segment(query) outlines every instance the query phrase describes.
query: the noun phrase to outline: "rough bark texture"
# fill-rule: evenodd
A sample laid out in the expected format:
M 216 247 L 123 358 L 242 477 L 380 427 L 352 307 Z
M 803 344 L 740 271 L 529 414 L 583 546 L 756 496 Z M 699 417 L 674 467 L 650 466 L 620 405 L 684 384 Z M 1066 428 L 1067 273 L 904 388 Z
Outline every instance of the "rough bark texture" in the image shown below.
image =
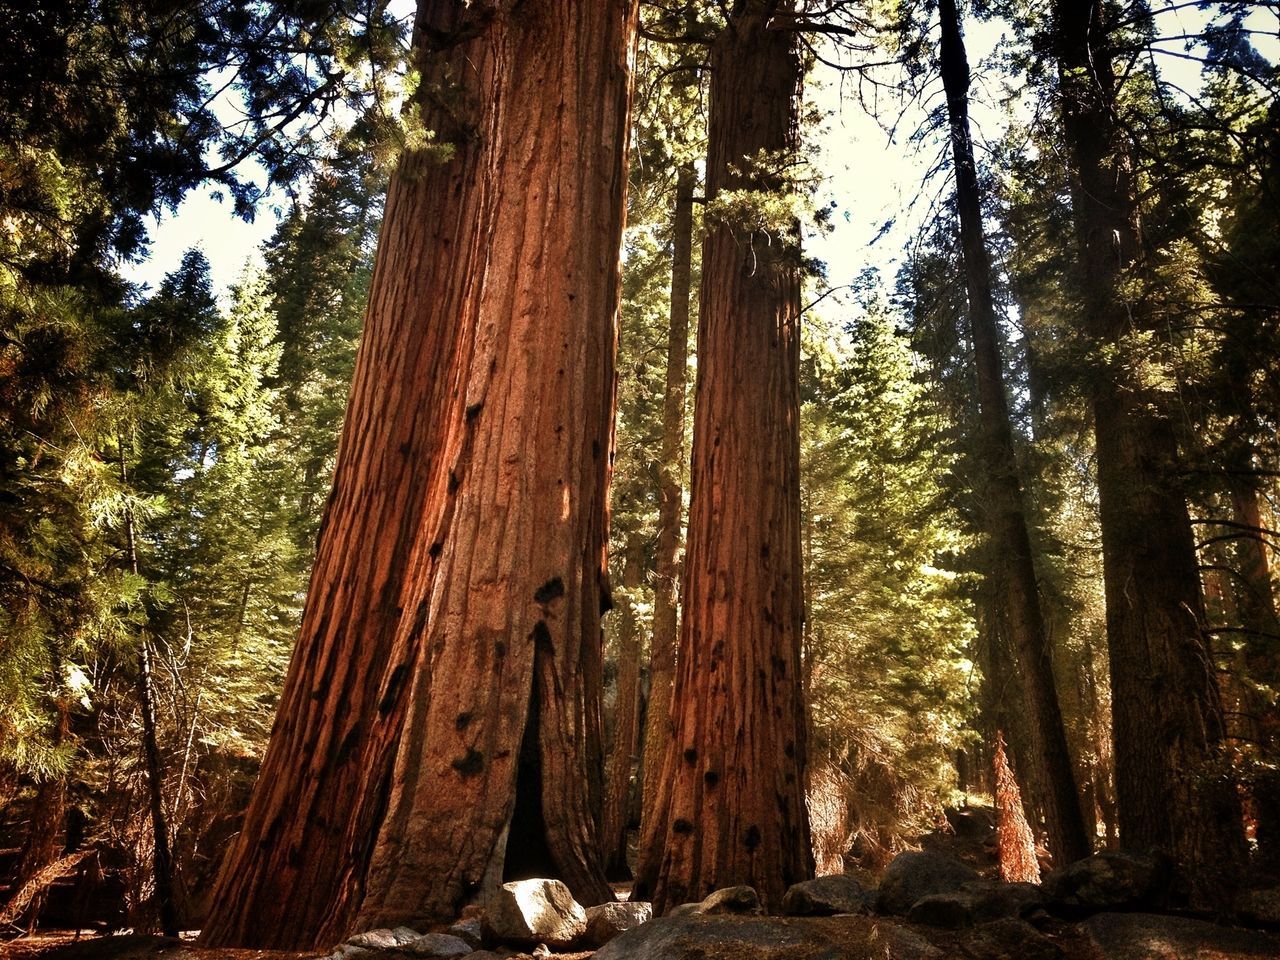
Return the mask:
M 1166 398 L 1143 386 L 1122 361 L 1109 363 L 1095 375 L 1093 404 L 1105 582 L 1120 843 L 1130 849 L 1157 847 L 1172 852 L 1190 877 L 1196 901 L 1221 906 L 1239 879 L 1244 851 L 1239 805 L 1222 748 L 1223 714 L 1213 665 L 1203 631 L 1203 611 L 1195 546 L 1184 496 L 1178 485 L 1178 447 Z M 1123 357 L 1127 335 L 1159 324 L 1146 302 L 1124 295 L 1121 282 L 1142 277 L 1142 252 L 1137 177 L 1123 130 L 1115 118 L 1117 84 L 1107 39 L 1108 14 L 1100 0 L 1057 0 L 1056 9 L 1063 119 L 1075 180 L 1073 200 L 1080 255 L 1085 328 L 1100 349 L 1119 347 Z
M 601 614 L 609 603 L 605 556 L 620 244 L 625 190 L 635 0 L 527 0 L 494 8 L 464 52 L 484 121 L 476 130 L 486 189 L 472 213 L 486 223 L 485 265 L 466 300 L 462 323 L 475 335 L 456 363 L 466 402 L 436 413 L 435 430 L 445 435 L 447 476 L 438 513 L 449 518 L 429 540 L 433 576 L 414 580 L 403 601 L 416 615 L 401 630 L 422 641 L 423 661 L 414 674 L 406 725 L 357 928 L 445 921 L 505 880 L 544 875 L 562 879 L 584 905 L 612 897 L 599 864 Z
M 644 563 L 642 545 L 638 538 L 633 538 L 627 547 L 622 578 L 625 595 L 617 601 L 613 617 L 618 657 L 612 739 L 607 760 L 605 783 L 606 788 L 601 828 L 601 837 L 604 867 L 608 880 L 629 881 L 632 877 L 627 857 L 628 803 L 638 737 L 640 686 L 640 636 L 635 614 L 634 599 L 642 581 Z
M 1005 619 L 1016 653 L 1025 708 L 1030 759 L 1030 779 L 1044 817 L 1050 850 L 1058 866 L 1086 857 L 1093 848 L 1086 833 L 1053 674 L 1052 660 L 1040 603 L 1004 379 L 998 322 L 992 292 L 991 267 L 983 228 L 981 201 L 968 120 L 969 69 L 955 0 L 940 0 L 942 75 L 947 97 L 969 315 L 975 358 L 979 416 L 979 456 L 985 479 L 986 525 L 991 544 L 992 569 L 988 572 L 1005 607 Z
M 659 516 L 657 534 L 653 624 L 649 660 L 649 696 L 645 719 L 642 818 L 648 819 L 656 800 L 663 762 L 671 734 L 671 701 L 675 669 L 679 566 L 682 525 L 684 444 L 684 420 L 688 357 L 689 309 L 691 288 L 693 223 L 693 194 L 696 184 L 696 172 L 691 163 L 679 169 L 673 220 L 673 243 L 670 312 L 661 450 Z
M 223 867 L 202 943 L 298 949 L 330 944 L 353 928 L 378 830 L 390 803 L 403 830 L 406 769 L 417 763 L 431 674 L 443 668 L 450 696 L 473 701 L 454 710 L 424 769 L 446 750 L 445 768 L 466 784 L 440 808 L 435 825 L 451 832 L 436 851 L 449 868 L 417 878 L 449 893 L 435 898 L 427 912 L 443 910 L 478 885 L 477 858 L 500 860 L 534 673 L 533 615 L 545 610 L 537 684 L 547 704 L 568 704 L 578 714 L 544 725 L 543 753 L 581 754 L 565 730 L 583 734 L 582 751 L 598 750 L 598 708 L 576 688 L 598 686 L 598 621 L 604 514 L 600 499 L 608 465 L 613 307 L 622 188 L 620 151 L 626 111 L 627 4 L 610 2 L 595 12 L 565 13 L 565 4 L 526 3 L 513 15 L 507 3 L 422 0 L 415 32 L 426 124 L 451 151 L 408 154 L 389 189 L 363 337 L 303 623 L 260 779 L 240 837 Z M 578 55 L 595 86 L 547 70 L 549 55 L 564 50 L 562 64 Z M 392 776 L 411 689 L 420 700 L 393 790 Z M 604 26 L 585 37 L 581 54 L 560 33 Z M 433 573 L 443 566 L 452 590 L 432 597 Z M 507 577 L 513 564 L 540 580 L 531 587 Z M 585 832 L 591 811 L 563 809 Z M 582 673 L 567 692 L 558 685 L 581 661 Z M 587 778 L 561 776 L 550 782 L 569 790 Z M 379 877 L 381 904 L 394 886 L 384 872 Z M 552 87 L 529 88 L 529 75 L 538 71 Z M 581 537 L 581 517 L 602 530 Z M 584 102 L 608 116 L 583 118 Z M 502 624 L 504 601 L 518 623 Z M 444 644 L 447 623 L 459 642 Z M 574 160 L 561 159 L 571 140 Z M 544 499 L 526 496 L 536 484 Z
M 804 790 L 806 749 L 800 668 L 802 620 L 798 427 L 799 232 L 792 225 L 769 234 L 723 221 L 710 226 L 703 250 L 691 505 L 671 743 L 665 758 L 657 806 L 642 840 L 636 897 L 652 895 L 656 912 L 704 896 L 716 887 L 743 883 L 755 886 L 767 908 L 777 908 L 788 885 L 813 875 Z M 762 151 L 786 154 L 796 146 L 796 112 L 801 73 L 793 32 L 773 17 L 780 4 L 751 1 L 737 5 L 712 50 L 707 196 L 729 189 L 780 190 L 780 179 L 750 162 Z

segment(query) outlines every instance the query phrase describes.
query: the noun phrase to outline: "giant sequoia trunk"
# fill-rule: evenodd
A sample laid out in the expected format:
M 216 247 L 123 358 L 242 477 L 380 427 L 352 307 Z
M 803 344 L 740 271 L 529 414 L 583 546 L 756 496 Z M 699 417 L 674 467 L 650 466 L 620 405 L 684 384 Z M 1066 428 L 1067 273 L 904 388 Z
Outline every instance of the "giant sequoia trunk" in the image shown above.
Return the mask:
M 1092 848 L 1085 829 L 1053 675 L 1051 655 L 1040 604 L 1003 374 L 998 324 L 992 293 L 991 267 L 982 222 L 981 200 L 970 134 L 967 97 L 970 79 L 956 0 L 941 0 L 941 62 L 950 123 L 970 324 L 975 356 L 980 431 L 979 456 L 984 474 L 992 586 L 1004 604 L 1004 617 L 1016 652 L 1025 707 L 1032 785 L 1045 820 L 1050 850 L 1057 866 L 1088 856 Z
M 1128 337 L 1159 325 L 1150 304 L 1123 291 L 1141 281 L 1143 268 L 1137 177 L 1124 133 L 1115 116 L 1118 87 L 1107 38 L 1109 14 L 1100 0 L 1057 0 L 1056 11 L 1063 119 L 1075 180 L 1073 201 L 1079 247 L 1085 326 L 1099 350 L 1117 353 L 1095 376 L 1093 404 L 1105 582 L 1120 843 L 1130 849 L 1157 847 L 1170 851 L 1188 872 L 1197 901 L 1221 905 L 1237 882 L 1244 852 L 1240 811 L 1222 747 L 1224 723 L 1214 666 L 1203 631 L 1203 611 L 1196 552 L 1184 495 L 1178 487 L 1178 447 L 1167 398 L 1145 386 L 1124 359 Z
M 598 750 L 599 616 L 603 593 L 604 499 L 610 443 L 611 366 L 629 86 L 627 64 L 635 4 L 620 0 L 596 4 L 421 1 L 415 33 L 425 120 L 444 148 L 406 154 L 389 189 L 365 328 L 302 628 L 259 782 L 243 830 L 220 875 L 203 943 L 298 949 L 328 944 L 350 932 L 369 886 L 366 916 L 397 914 L 417 922 L 447 914 L 501 868 L 520 767 L 529 770 L 520 824 L 531 824 L 582 897 L 607 889 L 595 865 L 591 791 L 584 787 Z M 369 875 L 376 840 L 381 859 Z
M 643 749 L 642 819 L 648 821 L 657 796 L 663 762 L 670 738 L 672 693 L 674 680 L 677 627 L 678 584 L 683 492 L 684 424 L 688 354 L 688 332 L 692 266 L 693 202 L 696 174 L 692 164 L 684 164 L 678 172 L 673 220 L 673 244 L 669 326 L 661 444 L 659 517 L 657 535 L 653 623 L 649 658 L 650 680 Z
M 386 815 L 371 864 L 359 927 L 444 920 L 504 879 L 557 876 L 587 905 L 611 898 L 599 864 L 601 615 L 608 603 L 605 562 L 607 489 L 612 438 L 613 363 L 630 97 L 629 66 L 637 14 L 634 0 L 526 0 L 499 6 L 469 49 L 470 68 L 481 72 L 484 122 L 477 130 L 489 190 L 476 211 L 489 225 L 482 283 L 471 277 L 463 324 L 475 333 L 455 370 L 466 401 L 438 415 L 433 429 L 446 434 L 447 466 L 441 513 L 450 518 L 430 538 L 433 580 L 415 580 L 404 600 L 416 619 L 406 632 L 421 636 L 425 659 L 416 671 Z
M 656 911 L 702 897 L 718 886 L 743 883 L 755 886 L 767 907 L 777 908 L 787 886 L 813 873 L 803 784 L 806 752 L 800 668 L 802 620 L 798 426 L 799 233 L 794 223 L 768 231 L 737 220 L 709 224 L 703 250 L 691 502 L 671 742 L 665 758 L 657 803 L 643 837 L 636 895 L 652 894 Z M 712 200 L 722 190 L 755 190 L 767 194 L 786 189 L 778 170 L 796 147 L 800 61 L 780 3 L 753 0 L 738 4 L 712 49 L 707 193 Z

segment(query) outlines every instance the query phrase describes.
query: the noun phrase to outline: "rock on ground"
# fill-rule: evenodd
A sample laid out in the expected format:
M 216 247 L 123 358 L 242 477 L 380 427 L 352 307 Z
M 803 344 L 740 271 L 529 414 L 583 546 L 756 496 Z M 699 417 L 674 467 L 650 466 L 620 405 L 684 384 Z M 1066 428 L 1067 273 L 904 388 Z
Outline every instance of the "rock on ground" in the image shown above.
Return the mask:
M 1012 918 L 1024 920 L 1048 916 L 1045 910 L 1046 898 L 1040 887 L 1031 884 L 981 880 L 964 884 L 959 890 L 923 897 L 912 906 L 906 916 L 908 922 L 949 929 L 955 929 L 1005 918 Z
M 1256 922 L 1280 926 L 1280 887 L 1246 889 L 1239 894 L 1236 905 L 1238 913 L 1245 919 Z
M 623 933 L 595 954 L 595 960 L 765 960 L 772 957 L 788 960 L 942 960 L 945 954 L 913 931 L 864 917 L 789 918 L 703 914 L 698 916 L 662 917 Z
M 1185 917 L 1136 913 L 1099 913 L 1084 921 L 1082 927 L 1101 960 L 1249 960 L 1280 957 L 1280 935 L 1241 928 L 1219 926 L 1208 922 Z
M 503 884 L 492 898 L 485 915 L 485 929 L 498 941 L 524 945 L 543 943 L 553 947 L 568 947 L 582 936 L 587 928 L 585 911 L 562 882 L 548 879 L 532 879 Z
M 473 953 L 473 946 L 461 938 L 445 933 L 429 933 L 421 936 L 407 945 L 407 952 L 419 957 L 459 957 Z
M 763 910 L 756 890 L 748 885 L 738 885 L 714 891 L 700 903 L 698 913 L 705 915 L 730 914 L 762 914 Z
M 877 894 L 876 907 L 879 912 L 894 915 L 905 915 L 917 901 L 929 895 L 947 893 L 960 889 L 965 884 L 979 880 L 980 876 L 973 868 L 954 858 L 936 852 L 908 851 L 897 855 L 885 870 Z
M 586 909 L 586 930 L 583 940 L 585 945 L 596 947 L 602 946 L 621 933 L 652 920 L 652 904 L 640 901 L 628 901 L 601 904 Z
M 1158 856 L 1120 851 L 1103 851 L 1049 873 L 1043 880 L 1043 889 L 1056 908 L 1066 913 L 1124 909 L 1158 908 L 1168 900 L 1173 869 L 1168 861 Z
M 351 946 L 373 950 L 396 950 L 404 947 L 421 936 L 418 932 L 407 927 L 400 927 L 393 929 L 376 929 L 360 933 L 349 938 L 346 943 Z
M 860 913 L 867 912 L 869 904 L 869 895 L 854 878 L 842 875 L 830 875 L 792 885 L 785 894 L 781 905 L 783 913 L 792 916 L 813 916 Z
M 1026 921 L 1010 917 L 984 923 L 970 934 L 966 945 L 970 956 L 984 957 L 988 960 L 1064 960 L 1068 956 L 1061 947 Z
M 469 943 L 474 949 L 478 949 L 483 943 L 483 927 L 481 919 L 477 916 L 462 919 L 447 928 L 445 932 Z

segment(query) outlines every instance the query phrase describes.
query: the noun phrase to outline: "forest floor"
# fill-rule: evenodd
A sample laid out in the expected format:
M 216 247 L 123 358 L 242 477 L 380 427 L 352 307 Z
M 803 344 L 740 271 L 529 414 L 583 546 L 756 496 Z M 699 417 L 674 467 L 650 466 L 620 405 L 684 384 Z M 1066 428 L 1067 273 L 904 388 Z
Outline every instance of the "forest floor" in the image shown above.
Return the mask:
M 808 960 L 1136 960 L 1255 960 L 1280 957 L 1280 933 L 1239 927 L 1217 927 L 1187 916 L 1134 913 L 1101 913 L 1075 922 L 1044 915 L 1033 925 L 1014 917 L 952 929 L 908 923 L 897 917 L 866 915 L 803 917 L 712 916 L 657 920 L 636 930 L 651 929 L 649 940 L 621 950 L 617 941 L 601 953 L 602 960 Z M 88 931 L 49 930 L 0 944 L 0 960 L 302 960 L 317 957 L 317 953 L 197 948 L 191 933 L 178 940 L 139 935 L 108 936 Z M 951 814 L 952 829 L 919 837 L 920 848 L 962 860 L 988 878 L 996 873 L 994 833 L 988 813 L 977 808 Z M 537 956 L 499 947 L 476 952 L 461 960 L 540 960 Z M 361 954 L 358 960 L 421 960 L 408 954 L 378 951 Z M 547 960 L 588 960 L 594 952 L 542 954 Z M 626 885 L 615 885 L 615 893 L 625 900 Z M 860 871 L 860 881 L 874 878 Z

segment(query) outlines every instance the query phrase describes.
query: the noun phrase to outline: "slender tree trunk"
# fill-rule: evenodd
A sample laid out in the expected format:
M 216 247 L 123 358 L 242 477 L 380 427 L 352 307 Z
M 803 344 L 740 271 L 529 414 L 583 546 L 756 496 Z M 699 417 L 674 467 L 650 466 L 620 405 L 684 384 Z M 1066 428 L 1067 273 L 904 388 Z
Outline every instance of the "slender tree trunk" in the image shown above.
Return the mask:
M 657 538 L 653 624 L 649 661 L 649 699 L 645 717 L 642 820 L 647 821 L 656 801 L 662 765 L 671 735 L 671 700 L 675 669 L 679 566 L 682 525 L 685 402 L 688 356 L 689 310 L 692 272 L 693 196 L 697 174 L 692 164 L 683 164 L 678 173 L 673 221 L 673 245 L 668 344 L 661 447 L 659 512 Z
M 607 468 L 612 304 L 621 196 L 617 139 L 625 136 L 626 36 L 598 36 L 583 65 L 607 72 L 590 96 L 545 68 L 556 47 L 548 2 L 524 3 L 518 14 L 530 42 L 528 71 L 542 70 L 551 87 L 516 83 L 510 3 L 421 0 L 415 32 L 425 126 L 435 131 L 439 146 L 406 154 L 389 188 L 364 331 L 301 631 L 257 789 L 237 841 L 222 868 L 202 943 L 302 950 L 329 944 L 349 933 L 362 902 L 372 851 L 389 804 L 402 831 L 405 770 L 423 744 L 420 711 L 392 782 L 411 690 L 425 704 L 431 671 L 442 663 L 455 697 L 475 699 L 449 717 L 450 734 L 432 746 L 450 752 L 445 768 L 468 781 L 435 818 L 453 834 L 436 852 L 450 864 L 418 879 L 450 890 L 430 910 L 437 913 L 478 886 L 476 858 L 501 857 L 514 771 L 526 725 L 535 640 L 527 606 L 554 606 L 562 625 L 581 615 L 581 651 L 541 643 L 537 687 L 552 685 L 550 701 L 582 702 L 575 720 L 588 755 L 598 748 L 598 712 L 589 699 L 598 679 L 598 573 L 603 563 L 603 541 L 575 543 L 583 558 L 548 573 L 546 552 L 566 545 L 547 530 L 578 529 L 580 516 L 604 517 L 598 487 Z M 474 512 L 464 520 L 476 562 L 455 555 L 464 481 L 468 504 L 480 481 L 467 466 L 478 450 L 488 468 L 489 493 L 513 518 L 505 528 L 498 513 L 485 517 L 482 543 Z M 518 624 L 504 624 L 502 567 L 514 563 L 545 579 L 521 596 Z M 471 658 L 454 645 L 424 653 L 448 623 L 467 623 L 477 644 Z M 532 123 L 534 111 L 554 110 L 566 91 L 569 103 L 592 102 L 606 115 L 571 126 L 570 111 Z M 466 679 L 485 671 L 518 701 L 501 714 Z M 445 606 L 430 595 L 435 572 L 442 564 L 465 590 Z M 542 155 L 570 131 L 599 134 L 600 144 L 575 142 L 573 161 Z M 573 212 L 588 184 L 608 197 L 607 210 L 593 200 L 573 225 L 550 217 Z M 490 778 L 473 776 L 492 759 L 504 765 L 486 803 L 474 803 Z M 465 618 L 466 589 L 493 623 L 483 629 Z M 554 689 L 559 672 L 576 666 L 580 654 L 586 661 L 569 691 Z M 555 484 L 555 504 L 529 500 L 525 486 Z M 579 175 L 563 190 L 551 177 L 558 162 Z M 628 19 L 612 0 L 600 6 L 612 22 Z M 478 731 L 494 740 L 457 750 L 457 739 L 475 740 Z M 497 822 L 469 835 L 477 815 Z M 579 158 L 599 156 L 598 178 Z M 468 813 L 454 821 L 443 815 L 460 803 Z M 568 790 L 586 777 L 562 777 L 558 784 Z M 585 893 L 603 888 L 594 872 Z
M 794 223 L 771 233 L 724 222 L 710 226 L 703 248 L 691 505 L 672 737 L 664 762 L 658 799 L 642 840 L 636 895 L 652 894 L 656 912 L 705 895 L 718 886 L 741 883 L 754 885 L 766 907 L 777 907 L 788 885 L 813 875 L 804 789 L 806 748 L 800 669 L 802 613 L 799 482 L 798 401 L 799 238 Z M 783 190 L 784 182 L 772 169 L 796 148 L 798 95 L 802 72 L 794 32 L 786 28 L 784 4 L 751 0 L 737 5 L 711 51 L 711 96 L 707 194 L 729 189 Z M 769 155 L 761 171 L 756 164 L 763 150 Z
M 617 690 L 612 741 L 607 761 L 605 784 L 606 789 L 601 831 L 603 858 L 606 875 L 610 880 L 630 880 L 632 875 L 627 859 L 628 802 L 638 737 L 640 664 L 640 637 L 635 615 L 634 596 L 641 583 L 644 563 L 641 543 L 637 537 L 628 542 L 622 577 L 626 595 L 615 608 L 618 657 Z
M 138 694 L 142 728 L 143 757 L 147 776 L 148 805 L 153 831 L 153 871 L 155 887 L 154 897 L 158 913 L 161 931 L 167 936 L 177 937 L 179 928 L 173 881 L 173 864 L 167 820 L 163 800 L 163 767 L 158 742 L 150 641 L 145 631 L 139 632 Z M 124 517 L 127 556 L 131 573 L 139 577 L 139 569 L 134 518 L 132 507 L 126 507 Z M 129 479 L 123 441 L 118 442 L 121 484 L 127 488 Z
M 1245 535 L 1237 541 L 1237 560 L 1240 575 L 1235 600 L 1239 621 L 1246 630 L 1246 656 L 1251 678 L 1261 684 L 1273 685 L 1280 681 L 1280 657 L 1277 653 L 1277 642 L 1280 638 L 1280 620 L 1275 599 L 1268 543 L 1264 535 L 1259 532 Z M 1236 476 L 1230 482 L 1230 493 L 1233 510 L 1233 520 L 1242 527 L 1260 531 L 1265 528 L 1261 510 L 1261 496 L 1257 485 L 1244 476 Z
M 1110 363 L 1095 376 L 1093 400 L 1107 614 L 1120 843 L 1129 849 L 1162 848 L 1172 853 L 1189 875 L 1196 903 L 1221 906 L 1229 902 L 1245 858 L 1238 798 L 1223 749 L 1224 718 L 1211 655 L 1203 631 L 1203 611 L 1196 552 L 1184 495 L 1178 487 L 1178 444 L 1165 397 L 1139 383 L 1123 359 Z M 1079 246 L 1085 327 L 1100 350 L 1121 348 L 1132 332 L 1155 328 L 1159 321 L 1140 297 L 1127 296 L 1122 288 L 1141 278 L 1143 268 L 1137 177 L 1125 135 L 1115 116 L 1118 87 L 1106 34 L 1109 14 L 1100 0 L 1056 0 L 1063 123 L 1075 178 L 1073 201 Z
M 1000 879 L 1007 882 L 1039 883 L 1041 878 L 1033 833 L 1027 821 L 1018 784 L 1008 761 L 1002 732 L 997 730 L 994 741 L 993 764 L 994 797 L 997 816 L 997 845 Z
M 1088 856 L 1092 848 L 1084 823 L 1053 674 L 1052 661 L 1040 603 L 1004 379 L 998 322 L 993 299 L 990 262 L 982 222 L 981 200 L 968 119 L 969 71 L 956 0 L 940 0 L 942 76 L 947 95 L 970 323 L 975 353 L 980 429 L 979 455 L 985 478 L 993 579 L 1006 607 L 1005 615 L 1017 657 L 1025 705 L 1030 761 L 1025 767 L 1045 819 L 1050 851 L 1057 866 Z
M 480 207 L 486 220 L 486 272 L 469 296 L 463 322 L 475 336 L 456 366 L 467 402 L 436 417 L 450 453 L 441 511 L 452 519 L 430 541 L 436 568 L 431 579 L 415 581 L 406 599 L 427 656 L 415 675 L 403 739 L 357 925 L 366 928 L 448 920 L 468 901 L 485 898 L 502 880 L 556 876 L 586 905 L 612 899 L 599 862 L 601 615 L 609 603 L 605 557 L 620 248 L 625 197 L 627 136 L 636 6 L 634 0 L 526 0 L 498 6 L 464 44 L 468 71 L 475 71 L 485 119 L 479 137 L 489 193 Z
M 1237 619 L 1245 631 L 1241 685 L 1244 695 L 1243 712 L 1261 761 L 1254 765 L 1251 787 L 1257 846 L 1256 863 L 1265 871 L 1280 875 L 1280 774 L 1274 763 L 1280 755 L 1280 717 L 1275 692 L 1280 685 L 1280 657 L 1276 650 L 1280 639 L 1280 622 L 1273 589 L 1268 542 L 1259 534 L 1242 537 L 1235 545 L 1239 579 L 1234 595 Z M 1230 485 L 1234 522 L 1257 531 L 1267 526 L 1263 521 L 1260 491 L 1245 474 L 1253 465 L 1246 458 Z

